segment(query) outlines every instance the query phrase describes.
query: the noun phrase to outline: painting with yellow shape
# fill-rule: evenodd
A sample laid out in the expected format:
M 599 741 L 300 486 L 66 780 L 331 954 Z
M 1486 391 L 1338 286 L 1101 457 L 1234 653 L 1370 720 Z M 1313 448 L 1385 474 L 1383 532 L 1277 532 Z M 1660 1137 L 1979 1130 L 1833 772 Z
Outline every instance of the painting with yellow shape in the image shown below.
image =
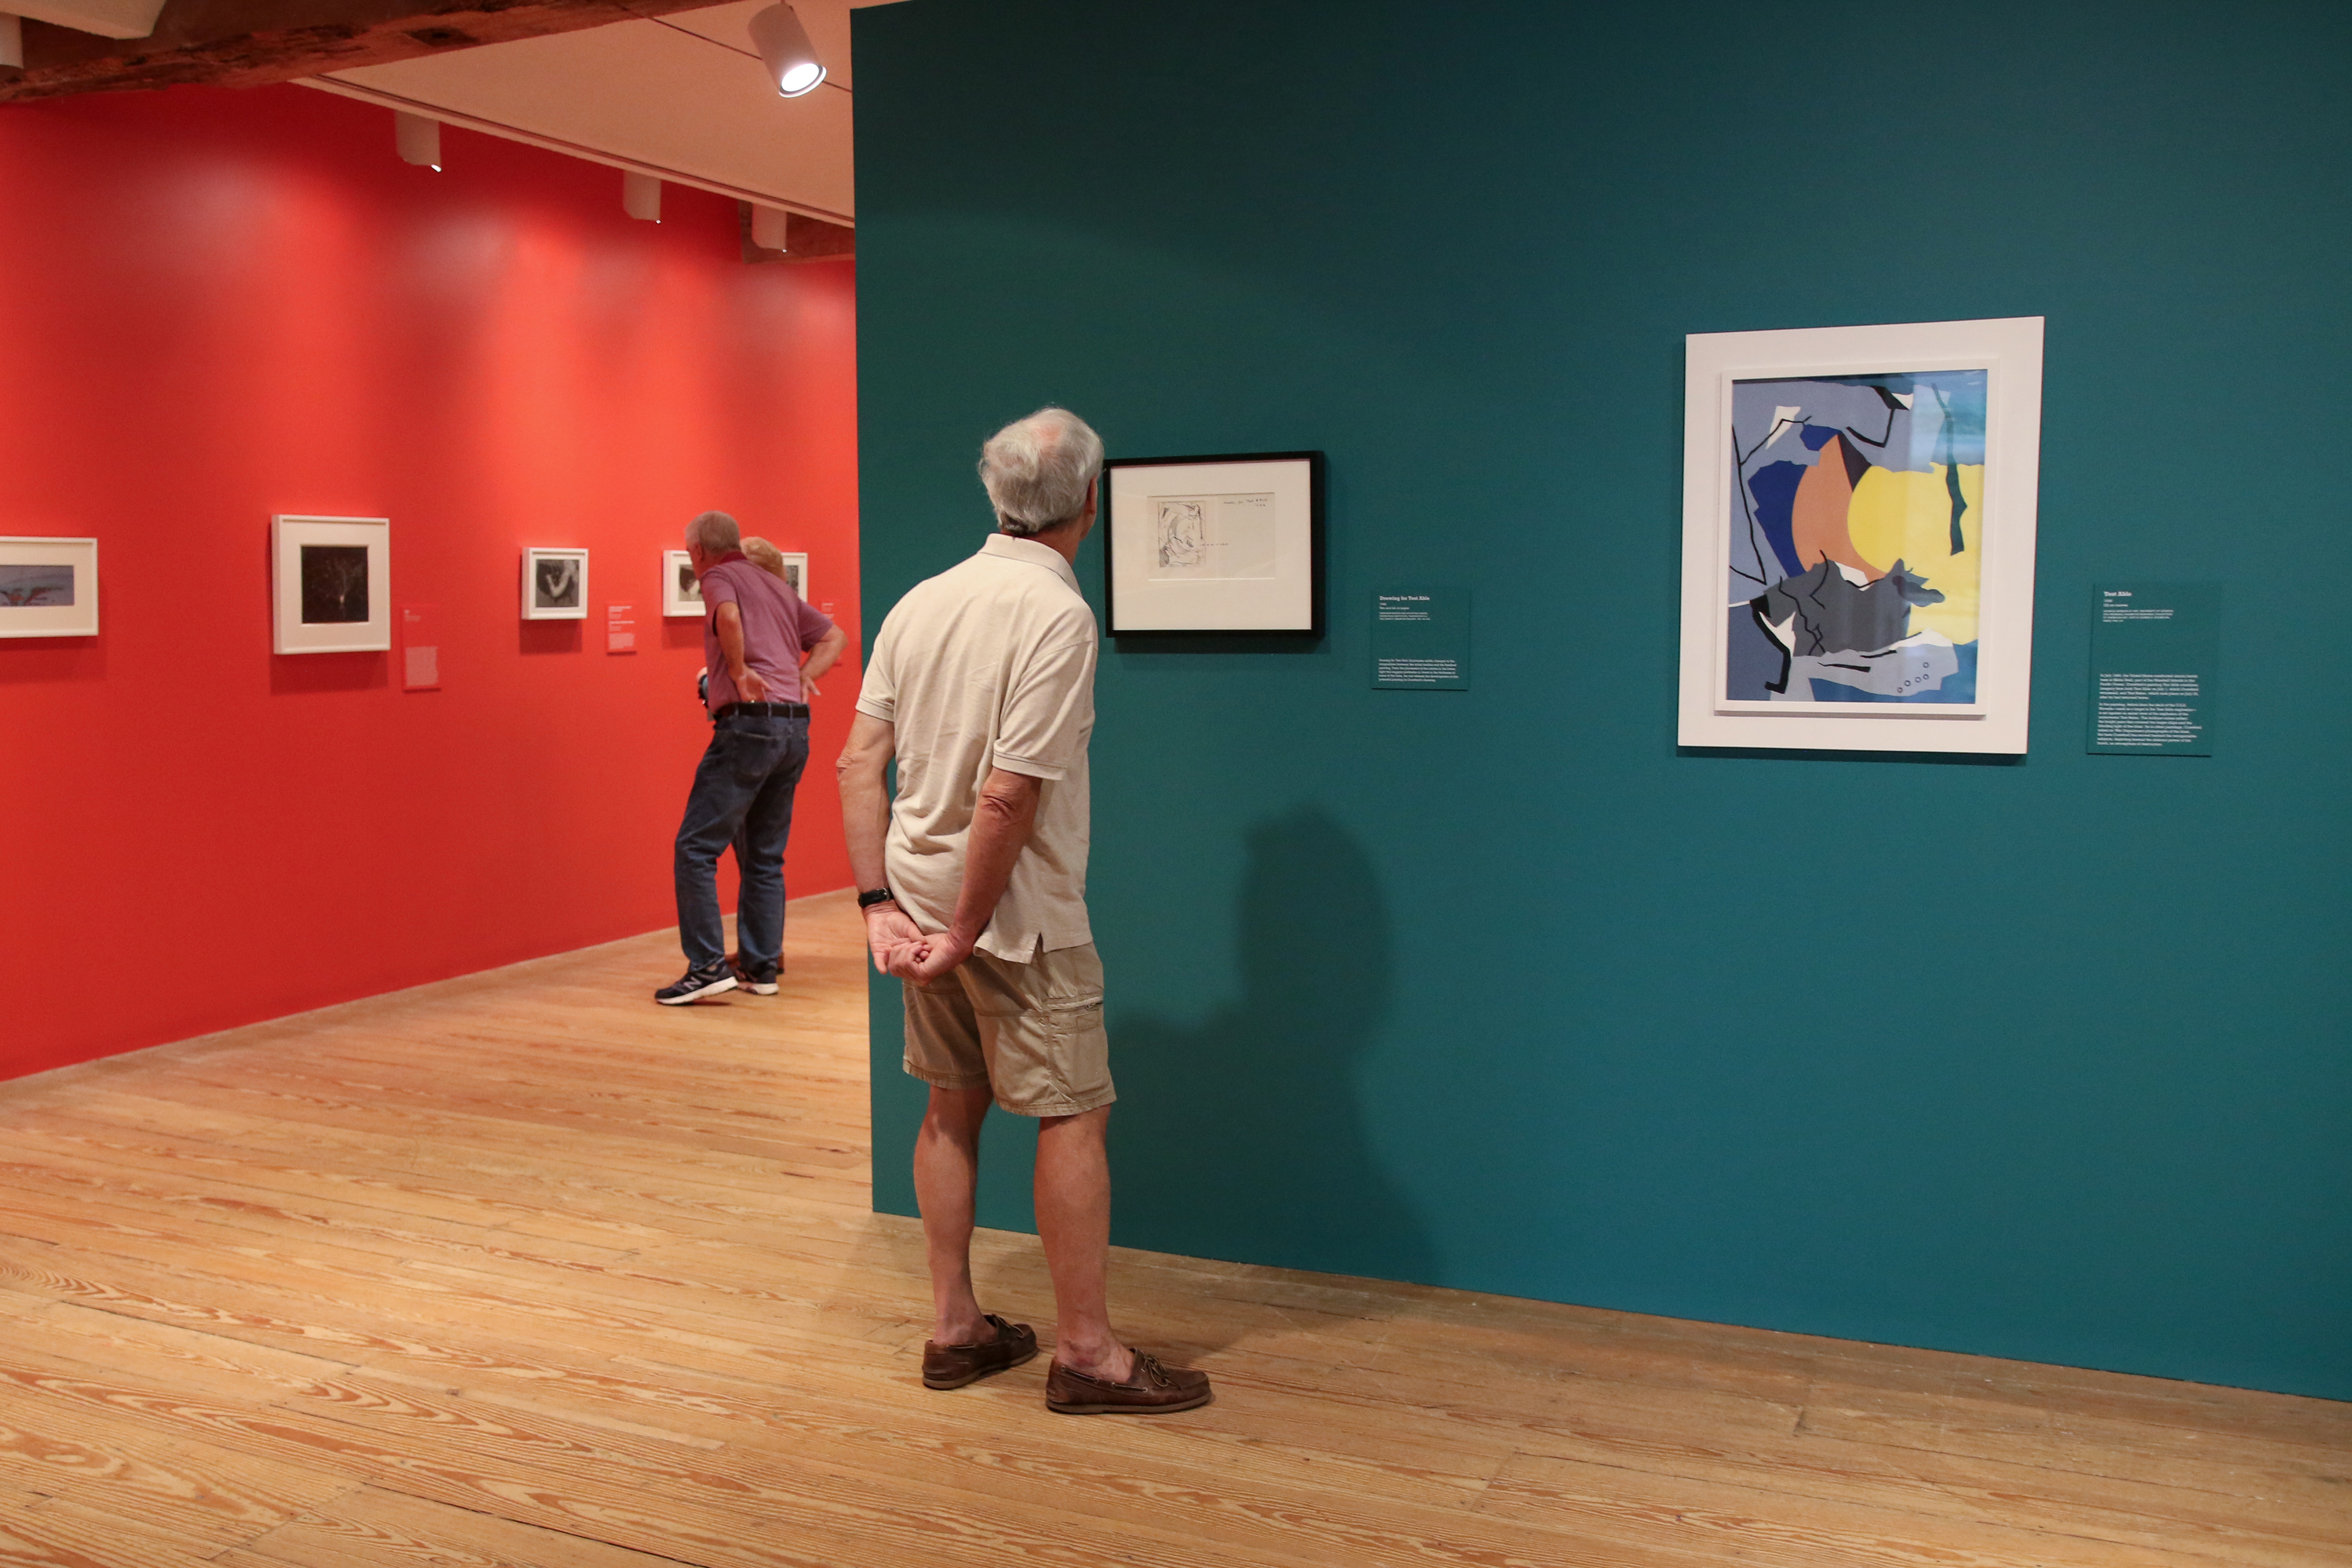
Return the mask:
M 1949 528 L 1950 506 L 1947 466 L 1938 464 L 1925 473 L 1871 468 L 1854 487 L 1847 516 L 1848 531 L 1858 552 L 1881 577 L 1899 561 L 1944 596 L 1941 603 L 1911 606 L 1908 632 L 1935 629 L 1956 645 L 1976 642 L 1981 554 L 1982 464 L 1958 465 L 1958 484 L 1966 506 L 1960 517 L 1962 549 L 1952 551 Z
M 1724 692 L 1734 702 L 1975 702 L 1984 521 L 1986 372 L 1927 370 L 1836 376 L 1765 378 L 1734 382 Z

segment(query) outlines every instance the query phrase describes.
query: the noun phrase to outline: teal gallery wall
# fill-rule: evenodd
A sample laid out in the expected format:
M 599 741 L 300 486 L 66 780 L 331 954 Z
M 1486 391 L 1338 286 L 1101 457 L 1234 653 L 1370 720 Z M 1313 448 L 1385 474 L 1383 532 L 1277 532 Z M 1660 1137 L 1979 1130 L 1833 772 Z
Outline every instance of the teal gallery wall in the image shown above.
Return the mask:
M 2352 1053 L 2347 1048 L 2347 409 L 2352 348 L 2352 13 L 2335 4 L 1598 6 L 919 0 L 857 13 L 864 592 L 877 609 L 976 547 L 990 522 L 971 465 L 991 428 L 1050 399 L 1081 410 L 1119 456 L 1319 448 L 1329 454 L 1329 637 L 1312 647 L 1120 640 L 1101 662 L 1090 901 L 1110 979 L 1118 1243 L 1745 1324 L 2352 1398 Z M 2004 316 L 2048 318 L 2032 742 L 2022 762 L 1678 752 L 1675 740 L 1682 355 L 1686 332 Z M 2210 760 L 2085 755 L 2086 601 L 2096 580 L 2134 575 L 2223 583 L 2223 731 Z M 1475 687 L 1456 695 L 1369 689 L 1368 595 L 1412 582 L 1466 584 L 1475 595 Z M 897 985 L 874 989 L 876 1204 L 912 1213 L 905 1161 L 921 1092 L 899 1075 Z M 996 1118 L 982 1223 L 1028 1228 L 1024 1126 Z

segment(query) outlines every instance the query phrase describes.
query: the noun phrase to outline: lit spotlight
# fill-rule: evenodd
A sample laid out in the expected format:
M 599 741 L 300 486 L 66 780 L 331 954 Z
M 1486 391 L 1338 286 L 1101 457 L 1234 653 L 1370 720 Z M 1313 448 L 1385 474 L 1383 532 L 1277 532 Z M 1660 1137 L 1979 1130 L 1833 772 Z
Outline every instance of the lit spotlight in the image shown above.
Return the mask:
M 777 4 L 752 16 L 748 29 L 771 78 L 782 96 L 794 99 L 810 91 L 824 80 L 827 69 L 818 58 L 799 18 L 788 4 Z

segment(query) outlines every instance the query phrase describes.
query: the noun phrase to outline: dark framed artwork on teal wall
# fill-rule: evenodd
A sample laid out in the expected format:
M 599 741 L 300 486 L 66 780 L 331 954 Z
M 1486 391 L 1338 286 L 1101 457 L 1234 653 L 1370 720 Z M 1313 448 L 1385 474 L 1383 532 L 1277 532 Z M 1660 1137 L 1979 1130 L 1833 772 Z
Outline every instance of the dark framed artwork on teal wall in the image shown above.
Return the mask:
M 2042 321 L 2032 318 L 1696 335 L 1686 339 L 1684 580 L 1679 742 L 1690 746 L 2022 754 L 2028 747 Z
M 1107 620 L 1110 635 L 1269 635 L 1318 637 L 1323 634 L 1324 455 L 1312 451 L 1108 460 L 1104 468 L 1103 520 Z

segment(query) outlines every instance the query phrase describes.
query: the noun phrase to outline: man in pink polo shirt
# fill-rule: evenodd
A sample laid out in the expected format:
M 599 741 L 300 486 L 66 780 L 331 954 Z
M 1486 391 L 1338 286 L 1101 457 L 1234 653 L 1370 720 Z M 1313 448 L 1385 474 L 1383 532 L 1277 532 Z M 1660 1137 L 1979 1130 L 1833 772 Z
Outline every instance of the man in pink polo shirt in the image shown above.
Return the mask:
M 681 942 L 689 968 L 680 980 L 654 993 L 657 1002 L 672 1006 L 743 986 L 757 994 L 774 994 L 781 969 L 784 894 L 782 864 L 791 824 L 794 790 L 807 760 L 809 711 L 801 684 L 830 668 L 846 642 L 843 633 L 782 581 L 741 554 L 739 523 L 724 512 L 709 511 L 688 523 L 685 537 L 706 605 L 707 707 L 715 728 L 693 784 L 676 842 L 674 869 Z M 740 874 L 738 921 L 739 971 L 728 963 L 716 883 L 717 857 L 734 843 Z

